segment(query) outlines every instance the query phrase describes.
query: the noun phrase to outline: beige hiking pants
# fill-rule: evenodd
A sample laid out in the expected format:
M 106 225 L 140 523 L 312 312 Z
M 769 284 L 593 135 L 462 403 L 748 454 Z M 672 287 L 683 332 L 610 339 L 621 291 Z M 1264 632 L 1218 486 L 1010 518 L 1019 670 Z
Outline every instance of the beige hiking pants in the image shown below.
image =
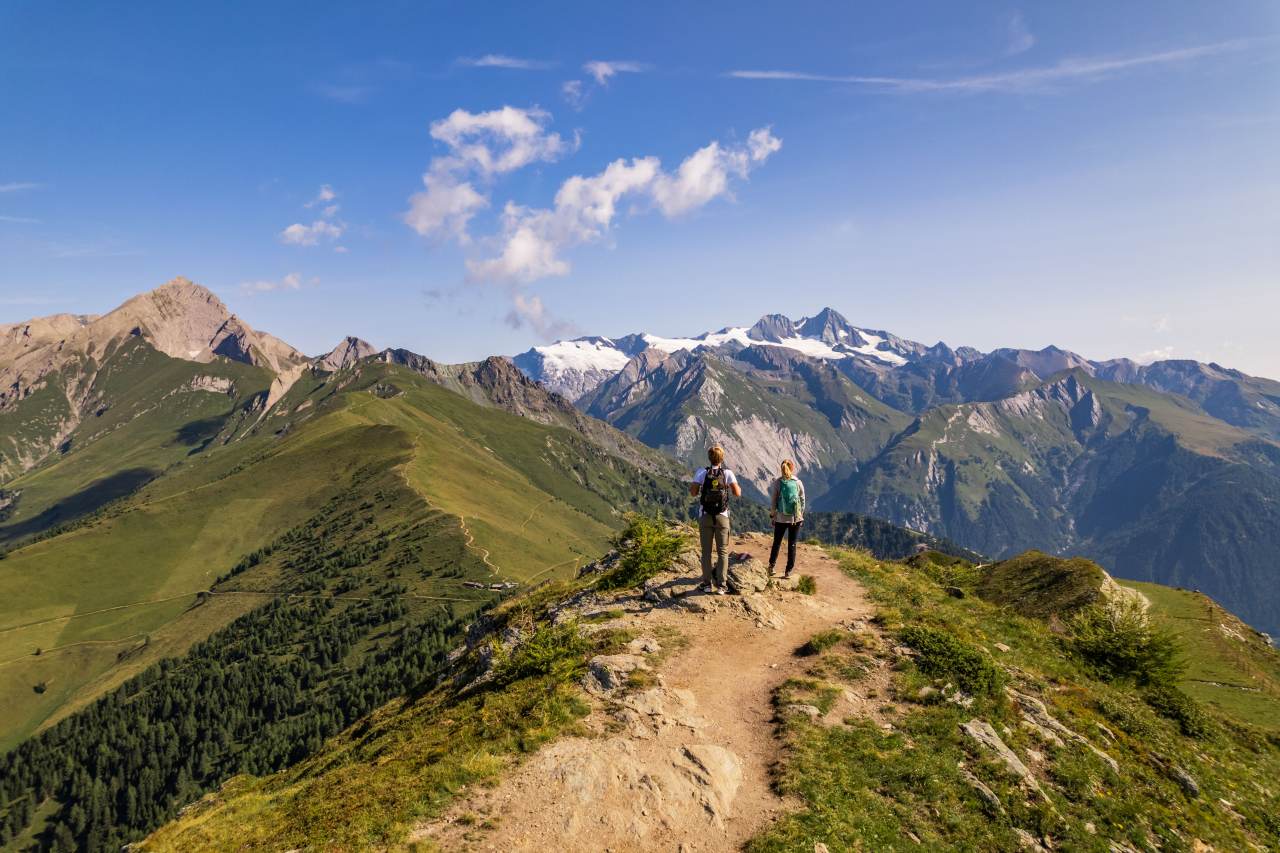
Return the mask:
M 713 516 L 703 514 L 699 519 L 699 526 L 701 549 L 702 582 L 722 587 L 727 585 L 728 541 L 730 526 L 730 520 L 727 513 Z M 712 555 L 712 547 L 714 541 L 716 560 L 713 574 Z

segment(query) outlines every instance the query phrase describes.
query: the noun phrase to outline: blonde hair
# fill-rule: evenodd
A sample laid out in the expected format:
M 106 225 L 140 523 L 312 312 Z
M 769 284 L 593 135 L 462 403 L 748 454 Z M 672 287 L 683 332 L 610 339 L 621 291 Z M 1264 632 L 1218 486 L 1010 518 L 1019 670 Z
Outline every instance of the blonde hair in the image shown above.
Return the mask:
M 789 479 L 793 477 L 795 467 L 793 461 L 789 459 L 786 459 L 781 462 L 781 474 L 783 479 Z
M 718 465 L 723 463 L 725 455 L 724 449 L 721 446 L 717 445 L 712 447 L 708 450 L 708 456 L 709 462 L 713 465 Z

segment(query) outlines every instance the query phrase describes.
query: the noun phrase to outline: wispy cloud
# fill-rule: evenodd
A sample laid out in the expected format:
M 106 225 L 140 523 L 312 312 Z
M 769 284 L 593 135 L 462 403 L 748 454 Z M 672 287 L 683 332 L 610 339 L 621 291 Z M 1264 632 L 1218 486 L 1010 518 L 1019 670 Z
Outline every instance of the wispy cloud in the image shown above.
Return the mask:
M 303 204 L 304 208 L 312 209 L 318 207 L 321 218 L 309 224 L 294 223 L 279 232 L 278 239 L 285 244 L 301 246 L 314 246 L 323 241 L 337 241 L 347 230 L 346 222 L 332 221 L 341 207 L 335 201 L 339 196 L 330 184 L 323 184 L 311 200 Z
M 1145 352 L 1135 356 L 1134 361 L 1143 364 L 1149 364 L 1153 362 L 1171 359 L 1175 352 L 1175 348 L 1172 344 Z
M 42 224 L 42 220 L 34 218 L 14 216 L 0 215 L 0 222 L 20 224 Z
M 465 57 L 457 59 L 457 64 L 464 67 L 481 68 L 500 68 L 522 70 L 544 70 L 555 67 L 556 63 L 545 61 L 514 57 L 501 54 L 487 54 L 480 57 Z
M 1144 68 L 1179 65 L 1213 56 L 1243 50 L 1253 41 L 1249 39 L 1239 39 L 1191 47 L 1129 56 L 1072 58 L 1062 60 L 1052 65 L 947 79 L 856 75 L 833 75 L 790 70 L 736 70 L 728 72 L 727 76 L 740 79 L 805 81 L 860 85 L 892 93 L 949 93 L 968 94 L 991 93 L 1025 93 L 1049 90 L 1058 84 L 1077 82 L 1093 82 L 1121 73 Z
M 565 101 L 575 110 L 582 110 L 594 92 L 608 87 L 611 78 L 623 73 L 639 73 L 653 70 L 649 64 L 626 60 L 594 60 L 585 63 L 581 68 L 590 80 L 574 79 L 565 81 L 561 87 L 561 94 Z
M 632 61 L 612 61 L 594 60 L 584 64 L 583 71 L 593 77 L 598 85 L 606 85 L 610 78 L 620 73 L 640 73 L 649 69 L 648 65 Z
M 348 63 L 337 68 L 327 79 L 312 85 L 311 90 L 322 97 L 340 103 L 354 105 L 366 102 L 381 89 L 388 85 L 409 80 L 414 76 L 414 67 L 409 63 L 386 57 L 369 61 Z
M 1010 16 L 1007 26 L 1007 38 L 1006 55 L 1015 55 L 1023 53 L 1031 49 L 1036 43 L 1036 39 L 1027 26 L 1023 14 L 1019 11 L 1014 13 Z
M 348 104 L 359 104 L 367 100 L 374 90 L 371 86 L 351 84 L 346 85 L 340 84 L 318 84 L 313 88 L 316 93 L 330 100 Z
M 586 95 L 583 81 L 578 79 L 563 81 L 561 88 L 561 93 L 566 102 L 576 110 L 580 110 L 585 102 Z
M 261 293 L 281 291 L 296 291 L 302 289 L 303 283 L 301 273 L 292 272 L 287 274 L 278 280 L 265 280 L 245 281 L 240 284 L 240 291 L 246 295 L 252 295 Z M 316 283 L 315 278 L 311 283 Z
M 341 223 L 334 223 L 323 220 L 317 220 L 308 225 L 303 223 L 294 223 L 282 230 L 278 236 L 279 241 L 288 245 L 307 246 L 314 246 L 323 241 L 329 241 L 336 240 L 341 237 L 345 230 L 345 226 Z
M 0 183 L 0 193 L 6 193 L 26 191 L 42 188 L 43 184 L 35 182 L 10 182 L 6 183 Z

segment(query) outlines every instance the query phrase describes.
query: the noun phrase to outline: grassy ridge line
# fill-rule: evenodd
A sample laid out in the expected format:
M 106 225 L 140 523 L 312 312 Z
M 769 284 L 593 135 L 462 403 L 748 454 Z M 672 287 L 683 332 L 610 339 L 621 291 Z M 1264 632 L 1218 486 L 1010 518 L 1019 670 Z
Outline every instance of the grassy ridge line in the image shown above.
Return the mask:
M 1266 640 L 1206 596 L 1194 592 L 1148 583 L 1124 581 L 1123 585 L 1138 589 L 1152 602 L 1152 616 L 1182 640 L 1187 670 L 1181 681 L 1182 688 L 1191 695 L 1210 706 L 1250 723 L 1280 730 L 1280 656 L 1266 644 Z
M 555 625 L 545 619 L 545 609 L 598 582 L 597 578 L 550 581 L 501 603 L 483 618 L 483 636 L 472 635 L 467 651 L 455 661 L 447 679 L 415 696 L 391 702 L 327 742 L 319 753 L 288 770 L 261 777 L 238 776 L 185 811 L 138 846 L 147 851 L 298 849 L 403 849 L 408 831 L 421 820 L 441 813 L 458 793 L 470 786 L 494 782 L 513 765 L 554 738 L 578 730 L 575 723 L 589 711 L 578 682 L 591 655 L 616 653 L 632 636 L 610 631 L 581 632 L 572 622 Z M 637 543 L 624 548 L 623 564 L 643 568 L 654 559 L 668 562 L 680 539 L 637 535 L 639 531 L 667 530 L 665 525 L 639 526 L 618 537 Z M 471 682 L 484 671 L 489 679 Z
M 65 807 L 51 830 L 62 834 L 70 825 L 78 844 L 88 848 L 133 839 L 236 770 L 265 773 L 305 756 L 324 736 L 420 682 L 434 665 L 426 651 L 440 658 L 458 621 L 495 596 L 462 600 L 457 611 L 446 608 L 433 590 L 488 572 L 465 549 L 452 516 L 427 511 L 394 471 L 394 457 L 367 468 L 320 512 L 220 581 L 220 588 L 195 610 L 216 606 L 220 598 L 273 599 L 224 629 L 190 656 L 146 671 L 141 681 L 125 687 L 126 696 L 112 695 L 24 746 L 42 756 L 36 767 L 71 761 L 72 776 L 55 783 L 54 795 L 65 798 L 102 736 L 99 727 L 115 731 L 108 760 L 92 759 L 104 779 L 139 785 L 139 799 L 150 811 L 98 814 L 85 829 Z M 138 780 L 130 742 L 155 738 L 157 733 L 183 739 L 182 748 L 150 754 L 156 773 Z M 194 709 L 184 697 L 154 698 L 176 689 L 225 691 L 236 684 L 265 694 L 251 702 L 247 696 Z M 202 718 L 196 726 L 182 721 L 193 712 Z M 245 715 L 263 718 L 246 729 Z M 159 778 L 160 790 L 143 789 Z M 70 794 L 82 806 L 83 793 Z M 138 713 L 150 721 L 139 725 Z
M 957 599 L 943 587 L 965 582 L 950 572 L 941 583 L 922 568 L 880 561 L 863 552 L 836 550 L 844 569 L 863 584 L 879 607 L 874 622 L 914 652 L 903 656 L 866 634 L 851 633 L 815 666 L 823 679 L 849 682 L 855 691 L 864 676 L 888 666 L 893 675 L 883 712 L 891 713 L 892 725 L 885 730 L 862 718 L 825 728 L 794 714 L 779 724 L 789 752 L 779 770 L 779 790 L 805 803 L 747 846 L 754 853 L 807 849 L 822 841 L 832 852 L 890 848 L 898 851 L 1019 849 L 1027 844 L 1019 831 L 1059 849 L 1107 852 L 1115 841 L 1139 849 L 1190 850 L 1195 839 L 1221 850 L 1271 849 L 1280 844 L 1279 797 L 1268 781 L 1280 774 L 1280 739 L 1229 715 L 1212 715 L 1200 737 L 1189 737 L 1172 714 L 1183 712 L 1125 680 L 1101 681 L 1044 619 L 1028 618 L 968 595 Z M 1002 688 L 1003 683 L 1044 702 L 1051 716 L 1107 753 L 1119 766 L 1115 771 L 1095 753 L 1070 742 L 1055 745 L 1033 733 Z M 1006 769 L 964 734 L 960 726 L 975 718 L 987 722 L 1031 769 L 1045 794 L 1032 797 Z M 942 698 L 967 683 L 971 685 L 967 707 Z M 1188 773 L 1200 790 L 1190 794 L 1171 768 Z M 1272 714 L 1280 712 L 1280 700 L 1272 697 Z

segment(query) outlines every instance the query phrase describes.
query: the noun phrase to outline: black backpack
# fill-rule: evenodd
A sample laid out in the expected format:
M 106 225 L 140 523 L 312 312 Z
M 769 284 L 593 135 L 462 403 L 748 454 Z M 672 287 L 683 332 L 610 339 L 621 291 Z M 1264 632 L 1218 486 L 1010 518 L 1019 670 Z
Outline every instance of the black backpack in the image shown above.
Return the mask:
M 729 488 L 725 478 L 725 469 L 721 466 L 714 466 L 706 469 L 699 493 L 701 506 L 704 514 L 717 515 L 726 511 L 728 507 L 729 497 Z

